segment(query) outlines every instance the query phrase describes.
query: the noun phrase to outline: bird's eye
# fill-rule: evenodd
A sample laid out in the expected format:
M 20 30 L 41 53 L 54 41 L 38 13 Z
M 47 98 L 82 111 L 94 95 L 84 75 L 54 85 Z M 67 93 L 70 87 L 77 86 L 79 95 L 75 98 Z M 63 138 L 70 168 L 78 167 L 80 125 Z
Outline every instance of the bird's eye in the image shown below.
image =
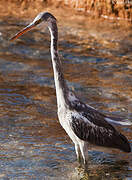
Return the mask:
M 39 25 L 37 24 L 41 23 L 42 20 L 40 19 L 36 21 L 35 24 L 35 25 Z

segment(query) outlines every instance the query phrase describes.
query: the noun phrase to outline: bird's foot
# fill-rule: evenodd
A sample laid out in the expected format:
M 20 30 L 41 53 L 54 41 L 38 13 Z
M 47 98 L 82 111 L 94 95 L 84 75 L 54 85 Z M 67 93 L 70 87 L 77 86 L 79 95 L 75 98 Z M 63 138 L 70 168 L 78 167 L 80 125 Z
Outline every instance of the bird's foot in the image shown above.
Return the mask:
M 89 168 L 91 164 L 91 162 L 89 158 L 88 159 L 84 161 L 84 170 L 87 174 L 89 172 Z

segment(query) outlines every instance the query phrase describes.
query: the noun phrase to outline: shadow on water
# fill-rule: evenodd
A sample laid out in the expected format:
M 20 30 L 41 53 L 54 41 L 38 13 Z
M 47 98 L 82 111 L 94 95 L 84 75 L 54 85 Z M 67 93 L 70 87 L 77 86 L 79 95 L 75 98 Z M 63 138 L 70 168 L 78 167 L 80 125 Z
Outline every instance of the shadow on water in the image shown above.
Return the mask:
M 132 178 L 132 159 L 131 154 L 118 153 L 114 154 L 91 151 L 89 153 L 90 158 L 88 170 L 86 173 L 83 168 L 78 167 L 79 165 L 76 161 L 76 157 L 73 145 L 64 131 L 61 127 L 57 119 L 56 111 L 56 100 L 53 76 L 51 65 L 49 48 L 50 42 L 50 38 L 47 32 L 40 32 L 35 30 L 25 35 L 14 43 L 9 43 L 7 40 L 10 36 L 23 27 L 23 23 L 16 26 L 12 23 L 17 20 L 13 20 L 6 24 L 1 21 L 0 34 L 0 112 L 0 164 L 0 179 L 77 179 L 126 179 Z M 105 42 L 105 46 L 89 36 L 86 43 L 83 39 L 79 41 L 77 37 L 71 34 L 65 33 L 61 28 L 59 48 L 60 50 L 60 55 L 63 61 L 64 71 L 69 87 L 74 90 L 86 102 L 103 112 L 112 114 L 118 116 L 126 117 L 131 120 L 132 104 L 132 65 L 130 60 L 131 54 L 129 47 L 127 53 L 125 51 L 118 52 L 119 46 L 114 49 L 112 45 L 108 45 L 111 41 Z M 130 144 L 132 141 L 132 127 L 119 127 L 119 130 L 128 137 Z M 113 41 L 115 44 L 119 41 Z

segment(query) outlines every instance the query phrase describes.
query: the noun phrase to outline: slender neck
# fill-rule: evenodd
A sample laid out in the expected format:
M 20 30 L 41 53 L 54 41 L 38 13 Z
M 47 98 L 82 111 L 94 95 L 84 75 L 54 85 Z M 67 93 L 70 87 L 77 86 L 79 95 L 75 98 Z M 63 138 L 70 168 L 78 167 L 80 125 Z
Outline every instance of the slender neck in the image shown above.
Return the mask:
M 57 46 L 58 40 L 58 30 L 57 25 L 55 21 L 51 21 L 53 22 L 50 22 L 48 27 L 49 27 L 50 32 L 51 36 L 51 53 L 53 69 L 54 73 L 54 77 L 56 90 L 57 102 L 58 108 L 66 105 L 67 103 L 67 98 L 66 98 L 67 96 L 68 88 L 64 79 L 64 77 L 61 65 L 61 61 L 58 54 L 58 44 Z

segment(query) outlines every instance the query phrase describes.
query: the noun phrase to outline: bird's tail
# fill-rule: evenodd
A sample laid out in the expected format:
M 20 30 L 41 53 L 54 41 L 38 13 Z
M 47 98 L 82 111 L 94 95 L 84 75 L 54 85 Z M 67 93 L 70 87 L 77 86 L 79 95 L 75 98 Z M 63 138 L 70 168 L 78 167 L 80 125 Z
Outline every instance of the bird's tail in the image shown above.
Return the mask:
M 117 148 L 118 148 L 125 152 L 131 152 L 131 148 L 130 144 L 127 139 L 123 134 L 119 133 L 120 134 L 116 134 L 114 139 L 114 143 L 116 147 Z M 129 126 L 132 125 L 132 122 L 127 119 L 125 119 L 118 117 L 111 117 L 107 116 L 106 118 L 105 116 L 105 120 L 109 123 L 115 125 Z M 120 141 L 119 139 L 120 137 Z
M 120 133 L 119 135 L 120 137 L 120 141 L 115 142 L 118 144 L 116 145 L 120 147 L 118 148 L 125 152 L 129 152 L 127 153 L 131 152 L 131 148 L 130 144 L 125 136 Z M 116 141 L 116 140 L 115 139 L 115 141 Z

